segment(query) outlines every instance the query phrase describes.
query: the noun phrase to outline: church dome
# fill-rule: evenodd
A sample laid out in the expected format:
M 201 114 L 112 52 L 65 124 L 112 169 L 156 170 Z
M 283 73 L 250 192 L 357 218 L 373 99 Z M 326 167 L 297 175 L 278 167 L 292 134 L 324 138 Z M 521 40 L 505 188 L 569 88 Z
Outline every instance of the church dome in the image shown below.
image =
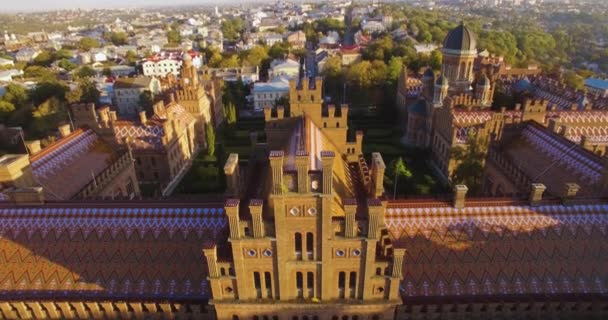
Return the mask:
M 476 51 L 476 38 L 473 32 L 462 23 L 460 25 L 450 31 L 447 36 L 444 42 L 444 49 L 452 50 L 457 51 Z

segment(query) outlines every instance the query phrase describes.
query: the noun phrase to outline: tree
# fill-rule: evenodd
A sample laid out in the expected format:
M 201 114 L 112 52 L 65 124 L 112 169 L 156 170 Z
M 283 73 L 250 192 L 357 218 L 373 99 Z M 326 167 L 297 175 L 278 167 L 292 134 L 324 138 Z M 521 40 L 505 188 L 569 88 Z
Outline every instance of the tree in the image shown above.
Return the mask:
M 371 67 L 372 67 L 370 62 L 364 60 L 351 65 L 347 71 L 346 76 L 346 80 L 350 83 L 355 85 L 361 88 L 365 88 L 370 87 L 372 83 L 371 72 Z
M 15 105 L 7 101 L 1 100 L 0 101 L 0 119 L 3 121 L 5 121 L 9 116 L 12 112 L 16 110 Z
M 225 39 L 232 41 L 238 40 L 240 36 L 245 28 L 244 22 L 241 18 L 233 18 L 222 21 L 221 26 L 221 30 Z
M 65 94 L 65 99 L 68 104 L 75 104 L 80 102 L 82 98 L 83 93 L 81 88 L 79 87 L 81 86 L 77 86 L 77 87 L 71 90 L 68 90 Z
M 79 78 L 86 78 L 95 76 L 96 74 L 95 70 L 90 67 L 91 66 L 83 66 L 76 72 L 76 76 Z
M 224 107 L 224 116 L 226 120 L 226 123 L 231 127 L 235 125 L 237 121 L 237 113 L 236 108 L 233 102 L 228 102 Z
M 113 76 L 112 70 L 108 67 L 104 67 L 102 71 L 102 73 L 105 77 L 109 77 L 108 78 Z
M 453 184 L 462 184 L 467 185 L 471 194 L 475 195 L 481 193 L 483 174 L 484 162 L 487 151 L 485 139 L 477 138 L 473 133 L 469 133 L 465 146 L 457 146 L 452 148 L 450 152 L 452 159 L 457 161 L 458 165 L 453 172 L 451 179 Z
M 154 99 L 152 93 L 149 91 L 145 91 L 140 94 L 139 99 L 139 104 L 142 109 L 151 114 L 153 113 L 153 109 Z
M 250 50 L 249 50 L 243 60 L 244 64 L 250 66 L 260 66 L 264 60 L 265 60 L 269 58 L 268 51 L 266 47 L 258 45 L 259 46 L 255 46 Z
M 27 92 L 25 88 L 19 84 L 13 83 L 9 83 L 5 88 L 5 92 L 1 99 L 12 104 L 17 108 L 23 107 L 27 102 L 29 97 Z
M 325 78 L 338 79 L 342 76 L 343 72 L 342 67 L 342 62 L 339 56 L 328 57 L 323 67 L 322 74 Z
M 47 80 L 52 78 L 55 76 L 53 74 L 48 68 L 39 66 L 32 65 L 25 68 L 24 72 L 24 76 L 27 78 L 34 78 L 43 79 Z
M 412 172 L 408 170 L 405 164 L 405 163 L 401 157 L 398 158 L 391 163 L 391 166 L 392 176 L 394 180 L 394 197 L 392 198 L 396 199 L 397 189 L 398 180 L 400 177 L 409 178 L 412 176 Z
M 126 62 L 130 65 L 133 66 L 137 63 L 138 57 L 138 56 L 134 51 L 130 50 L 128 51 L 127 52 L 125 58 Z
M 206 127 L 206 133 L 207 151 L 207 155 L 211 157 L 215 156 L 215 132 L 213 127 L 211 124 L 207 124 Z
M 289 43 L 285 42 L 278 42 L 273 44 L 270 48 L 268 52 L 269 56 L 273 59 L 283 59 L 289 52 L 290 47 Z
M 82 92 L 81 102 L 86 103 L 99 103 L 100 93 L 95 84 L 95 83 L 87 79 L 83 79 L 79 84 L 79 87 Z
M 387 67 L 387 76 L 388 80 L 394 82 L 398 80 L 400 76 L 403 69 L 403 61 L 401 58 L 397 57 L 391 57 L 391 58 Z
M 181 36 L 178 30 L 176 30 L 172 29 L 167 32 L 167 39 L 170 45 L 177 45 L 181 43 Z
M 38 83 L 36 87 L 30 91 L 29 95 L 33 105 L 37 106 L 40 105 L 52 97 L 61 100 L 65 100 L 65 94 L 69 89 L 64 85 L 55 80 L 46 80 Z
M 95 39 L 88 37 L 84 37 L 79 40 L 77 46 L 80 50 L 87 51 L 91 50 L 93 48 L 97 48 L 101 47 L 101 45 L 99 41 Z
M 240 63 L 237 55 L 234 54 L 222 59 L 220 63 L 219 62 L 219 67 L 226 68 L 238 68 L 240 65 Z
M 575 72 L 573 71 L 566 71 L 564 75 L 563 79 L 566 84 L 571 87 L 578 90 L 583 90 L 585 87 L 584 83 L 584 79 Z
M 53 55 L 48 51 L 45 50 L 35 57 L 33 61 L 33 64 L 45 67 L 49 67 L 55 60 Z
M 128 43 L 128 36 L 126 33 L 122 32 L 112 32 L 109 37 L 111 42 L 116 46 L 120 46 L 125 45 Z
M 71 61 L 67 59 L 63 59 L 59 61 L 58 65 L 59 67 L 64 69 L 67 71 L 71 71 L 77 68 L 77 65 L 71 62 Z

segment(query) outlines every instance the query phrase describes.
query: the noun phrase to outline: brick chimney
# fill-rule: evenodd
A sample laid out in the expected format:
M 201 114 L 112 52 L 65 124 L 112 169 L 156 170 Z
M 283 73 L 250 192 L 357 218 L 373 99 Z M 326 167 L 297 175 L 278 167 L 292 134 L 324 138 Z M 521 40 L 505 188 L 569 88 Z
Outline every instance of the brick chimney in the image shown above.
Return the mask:
M 146 125 L 147 124 L 147 120 L 146 111 L 140 111 L 139 114 L 139 118 L 142 125 Z
M 26 146 L 31 156 L 32 155 L 36 154 L 41 151 L 41 144 L 40 140 L 31 140 L 25 142 Z
M 465 185 L 455 185 L 453 189 L 453 204 L 454 208 L 460 209 L 465 207 L 465 201 L 466 195 L 468 191 L 468 187 Z
M 529 196 L 529 201 L 530 205 L 535 206 L 539 204 L 539 203 L 542 199 L 543 194 L 546 190 L 546 186 L 544 184 L 538 183 L 532 183 L 531 188 Z
M 70 124 L 63 124 L 58 127 L 58 130 L 61 137 L 65 137 L 68 136 L 71 132 L 71 128 Z

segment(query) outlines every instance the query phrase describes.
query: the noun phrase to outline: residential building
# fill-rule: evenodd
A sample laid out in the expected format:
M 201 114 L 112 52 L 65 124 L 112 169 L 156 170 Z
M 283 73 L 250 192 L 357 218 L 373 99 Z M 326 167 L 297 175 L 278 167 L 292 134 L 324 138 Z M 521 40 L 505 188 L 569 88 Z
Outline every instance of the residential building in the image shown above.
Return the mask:
M 255 110 L 261 110 L 265 107 L 270 106 L 274 106 L 277 100 L 283 97 L 288 97 L 289 93 L 289 81 L 287 77 L 277 77 L 266 83 L 262 82 L 258 82 L 254 84 L 252 91 L 254 106 Z
M 143 75 L 148 76 L 164 77 L 168 74 L 178 75 L 180 71 L 182 64 L 183 53 L 178 51 L 163 51 L 148 58 L 142 63 Z M 202 63 L 202 57 L 197 53 L 192 50 L 187 53 L 191 56 L 193 65 L 200 69 Z
M 293 48 L 304 48 L 306 43 L 306 36 L 304 32 L 300 30 L 298 30 L 287 35 L 286 40 L 286 42 L 290 44 Z
M 607 98 L 608 96 L 608 80 L 604 79 L 588 78 L 585 81 L 585 86 L 587 90 L 602 97 Z
M 10 59 L 0 58 L 0 66 L 5 67 L 10 66 L 14 66 L 14 64 L 13 60 Z
M 361 24 L 361 30 L 362 30 L 367 33 L 373 34 L 374 33 L 380 33 L 386 31 L 386 27 L 383 23 L 379 21 L 370 20 L 368 21 L 362 21 Z
M 259 81 L 259 66 L 247 66 L 235 68 L 210 68 L 206 66 L 202 68 L 203 76 L 210 78 L 216 78 L 224 80 L 222 81 L 232 82 L 240 80 L 246 84 L 250 84 Z
M 160 93 L 161 89 L 161 85 L 159 80 L 153 77 L 143 76 L 138 77 L 124 78 L 119 78 L 114 82 L 113 89 L 113 102 L 120 116 L 136 115 L 144 109 L 140 104 L 141 95 L 145 92 L 149 93 L 151 98 Z
M 42 52 L 38 49 L 27 47 L 20 49 L 16 54 L 15 58 L 17 62 L 24 62 L 28 63 L 33 61 L 33 60 Z
M 270 79 L 277 77 L 284 76 L 290 78 L 294 78 L 298 76 L 300 69 L 300 65 L 297 61 L 287 58 L 289 59 L 275 59 L 270 63 L 270 67 L 268 71 L 268 75 Z

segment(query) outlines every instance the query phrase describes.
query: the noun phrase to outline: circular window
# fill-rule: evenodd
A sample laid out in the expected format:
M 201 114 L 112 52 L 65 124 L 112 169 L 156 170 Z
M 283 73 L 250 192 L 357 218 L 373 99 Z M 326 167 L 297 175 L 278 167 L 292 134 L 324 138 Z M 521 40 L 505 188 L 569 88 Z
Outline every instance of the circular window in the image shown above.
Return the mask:
M 300 211 L 297 207 L 292 207 L 294 208 L 291 208 L 289 212 L 290 212 L 291 215 L 296 216 L 298 215 Z
M 254 256 L 256 255 L 256 251 L 252 249 L 249 249 L 251 250 L 247 250 L 249 251 L 247 252 L 249 256 Z
M 336 250 L 336 255 L 340 257 L 344 256 L 345 252 L 343 251 L 345 250 L 340 249 Z
M 354 249 L 352 253 L 353 253 L 354 256 L 359 256 L 361 255 L 361 251 L 358 249 Z
M 312 207 L 307 210 L 308 215 L 313 216 L 317 214 L 317 210 L 316 208 L 312 208 Z
M 270 249 L 266 249 L 266 251 L 265 249 L 263 253 L 264 255 L 264 256 L 268 257 L 272 256 L 272 250 Z

